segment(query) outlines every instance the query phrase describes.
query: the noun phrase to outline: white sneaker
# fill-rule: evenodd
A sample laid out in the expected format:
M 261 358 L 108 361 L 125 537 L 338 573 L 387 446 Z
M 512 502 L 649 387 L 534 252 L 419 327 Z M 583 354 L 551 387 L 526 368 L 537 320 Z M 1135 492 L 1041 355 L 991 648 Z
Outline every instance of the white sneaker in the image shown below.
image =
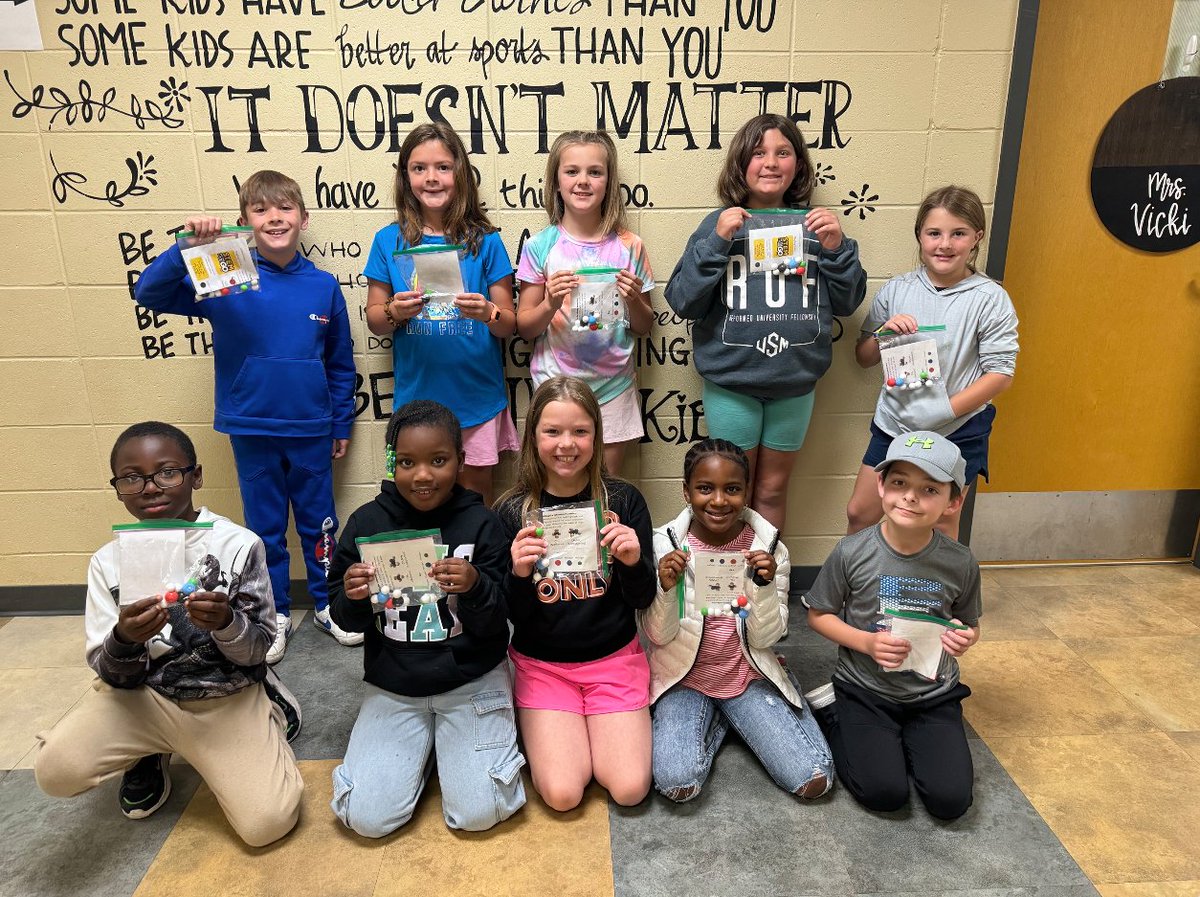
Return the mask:
M 832 683 L 827 683 L 804 694 L 805 699 L 812 709 L 816 710 L 827 706 L 835 702 L 836 698 L 833 685 Z
M 274 640 L 266 655 L 266 662 L 272 665 L 278 663 L 283 657 L 286 650 L 288 640 L 292 632 L 292 627 L 290 616 L 277 612 L 276 617 L 277 629 Z
M 363 633 L 355 633 L 347 632 L 339 627 L 331 618 L 328 608 L 318 611 L 314 611 L 313 616 L 314 623 L 318 628 L 334 637 L 342 646 L 353 646 L 362 645 L 364 638 Z

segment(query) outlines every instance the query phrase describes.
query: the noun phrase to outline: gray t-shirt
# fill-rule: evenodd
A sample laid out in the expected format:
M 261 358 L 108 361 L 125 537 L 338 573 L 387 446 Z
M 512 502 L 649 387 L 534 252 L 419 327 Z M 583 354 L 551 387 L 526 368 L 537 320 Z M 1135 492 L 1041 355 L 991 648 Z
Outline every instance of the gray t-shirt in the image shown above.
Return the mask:
M 930 544 L 916 555 L 903 555 L 889 547 L 878 525 L 842 539 L 827 559 L 809 593 L 802 599 L 807 608 L 836 614 L 855 629 L 870 632 L 880 630 L 885 610 L 912 610 L 976 626 L 981 613 L 980 575 L 978 564 L 967 547 L 935 531 Z M 944 652 L 934 683 L 913 672 L 884 672 L 872 657 L 841 646 L 835 677 L 900 703 L 935 697 L 951 689 L 960 679 L 957 660 Z

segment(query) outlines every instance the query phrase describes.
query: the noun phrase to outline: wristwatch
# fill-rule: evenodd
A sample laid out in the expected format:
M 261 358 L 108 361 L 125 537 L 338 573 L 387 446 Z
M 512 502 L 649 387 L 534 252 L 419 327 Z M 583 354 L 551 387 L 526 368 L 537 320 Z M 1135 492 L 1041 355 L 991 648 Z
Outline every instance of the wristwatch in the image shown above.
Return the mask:
M 496 303 L 492 303 L 492 313 L 489 319 L 488 323 L 494 323 L 500 320 L 501 314 L 501 310 L 494 304 Z

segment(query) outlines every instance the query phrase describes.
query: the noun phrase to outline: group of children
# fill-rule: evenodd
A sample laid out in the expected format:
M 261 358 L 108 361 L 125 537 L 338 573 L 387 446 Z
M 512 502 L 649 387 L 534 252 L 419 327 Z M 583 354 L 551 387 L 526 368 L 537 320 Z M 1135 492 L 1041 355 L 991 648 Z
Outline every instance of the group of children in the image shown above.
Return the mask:
M 668 304 L 692 325 L 710 437 L 690 448 L 683 466 L 683 513 L 655 531 L 641 492 L 616 476 L 628 445 L 643 435 L 633 355 L 637 335 L 650 331 L 653 278 L 645 246 L 626 227 L 613 141 L 601 132 L 566 132 L 551 147 L 544 184 L 550 226 L 526 242 L 515 273 L 479 199 L 462 140 L 444 124 L 418 125 L 403 143 L 395 181 L 397 220 L 377 233 L 366 268 L 368 329 L 391 338 L 396 378 L 381 494 L 352 515 L 336 540 L 331 461 L 346 455 L 353 412 L 354 369 L 346 307 L 336 282 L 296 252 L 308 218 L 297 184 L 274 172 L 258 172 L 240 190 L 242 221 L 253 228 L 262 290 L 196 301 L 176 248 L 151 263 L 136 287 L 143 306 L 211 321 L 216 363 L 216 430 L 230 434 L 250 533 L 191 502 L 203 474 L 186 434 L 156 421 L 129 428 L 113 447 L 113 487 L 135 518 L 213 521 L 207 576 L 186 600 L 163 608 L 154 597 L 118 604 L 120 575 L 112 543 L 92 558 L 87 603 L 88 662 L 98 673 L 97 694 L 43 737 L 35 773 L 47 793 L 72 796 L 123 770 L 121 808 L 134 819 L 157 810 L 169 794 L 168 754 L 177 752 L 206 778 L 239 836 L 255 846 L 282 836 L 296 823 L 302 783 L 287 741 L 300 727 L 300 708 L 268 665 L 282 657 L 290 632 L 286 540 L 289 504 L 302 542 L 317 625 L 346 645 L 364 643 L 366 696 L 333 782 L 333 812 L 356 833 L 378 838 L 405 824 L 436 764 L 447 826 L 486 830 L 523 806 L 522 766 L 548 807 L 571 810 L 594 778 L 621 805 L 639 804 L 652 786 L 676 802 L 699 794 L 731 724 L 781 788 L 806 800 L 826 795 L 837 777 L 864 806 L 887 811 L 907 802 L 909 776 L 932 815 L 955 819 L 971 804 L 972 771 L 961 720 L 957 658 L 979 638 L 979 567 L 954 537 L 965 493 L 986 468 L 993 398 L 1011 383 L 1017 349 L 1015 312 L 1003 289 L 973 269 L 985 222 L 979 197 L 957 186 L 933 192 L 920 208 L 915 227 L 921 266 L 878 290 L 855 351 L 864 368 L 880 364 L 880 338 L 928 333 L 937 343 L 936 376 L 881 389 L 868 449 L 847 511 L 851 525 L 804 599 L 810 627 L 840 646 L 832 684 L 805 695 L 771 648 L 788 631 L 789 555 L 782 541 L 790 473 L 812 414 L 814 385 L 832 363 L 833 317 L 851 315 L 865 296 L 866 274 L 836 212 L 807 207 L 816 179 L 802 136 L 788 117 L 760 114 L 734 136 L 717 188 L 724 207 L 704 218 L 665 287 Z M 355 541 L 384 533 L 438 530 L 447 552 L 429 568 L 441 594 L 433 605 L 373 606 L 374 574 Z M 542 511 L 598 501 L 605 568 L 565 574 L 546 570 Z M 456 246 L 463 280 L 455 319 L 430 326 L 409 248 Z M 517 334 L 532 342 L 533 396 L 520 440 L 507 401 L 500 340 Z M 932 676 L 909 670 L 910 641 L 890 633 L 897 612 L 942 621 L 941 660 Z M 737 557 L 735 602 L 713 607 L 698 588 L 699 563 L 715 553 Z M 599 328 L 571 304 L 594 272 L 607 278 L 623 313 Z M 763 260 L 757 221 L 782 222 L 791 258 Z M 519 451 L 515 485 L 493 505 L 493 470 L 502 451 Z M 186 225 L 201 241 L 220 233 L 221 219 L 195 215 Z

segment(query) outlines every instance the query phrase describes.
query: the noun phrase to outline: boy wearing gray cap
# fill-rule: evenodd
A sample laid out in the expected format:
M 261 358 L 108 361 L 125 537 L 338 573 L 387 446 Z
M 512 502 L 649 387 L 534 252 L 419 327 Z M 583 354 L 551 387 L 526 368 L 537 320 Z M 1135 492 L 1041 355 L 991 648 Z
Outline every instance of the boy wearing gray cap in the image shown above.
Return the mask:
M 832 683 L 806 695 L 828 739 L 840 781 L 861 804 L 875 811 L 893 811 L 908 803 L 910 775 L 926 810 L 939 819 L 954 819 L 966 812 L 972 801 L 973 769 L 962 721 L 961 701 L 971 693 L 959 680 L 958 658 L 979 639 L 980 569 L 969 549 L 934 529 L 938 521 L 960 509 L 966 468 L 958 447 L 937 433 L 921 431 L 901 435 L 891 442 L 884 461 L 876 467 L 884 515 L 882 522 L 839 541 L 804 600 L 810 628 L 840 645 Z M 940 632 L 941 653 L 933 679 L 911 668 L 913 643 L 890 632 L 896 619 Z

